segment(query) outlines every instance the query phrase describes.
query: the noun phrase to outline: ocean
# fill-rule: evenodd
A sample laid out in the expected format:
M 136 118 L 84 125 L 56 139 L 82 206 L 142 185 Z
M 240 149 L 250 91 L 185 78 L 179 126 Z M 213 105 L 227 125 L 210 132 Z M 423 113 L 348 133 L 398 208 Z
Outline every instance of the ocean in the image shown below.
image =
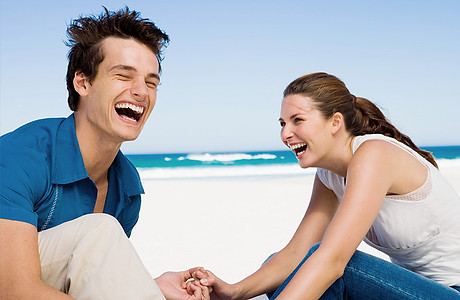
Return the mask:
M 310 175 L 315 174 L 316 169 L 312 168 L 304 169 L 300 168 L 297 163 L 297 159 L 291 151 L 288 150 L 284 151 L 237 152 L 217 153 L 181 153 L 159 154 L 132 154 L 127 156 L 139 171 L 142 179 L 189 179 L 191 178 L 212 179 L 235 177 L 289 176 Z M 438 146 L 436 147 L 421 147 L 425 150 L 432 152 L 441 168 L 445 166 L 455 165 L 460 167 L 460 146 Z

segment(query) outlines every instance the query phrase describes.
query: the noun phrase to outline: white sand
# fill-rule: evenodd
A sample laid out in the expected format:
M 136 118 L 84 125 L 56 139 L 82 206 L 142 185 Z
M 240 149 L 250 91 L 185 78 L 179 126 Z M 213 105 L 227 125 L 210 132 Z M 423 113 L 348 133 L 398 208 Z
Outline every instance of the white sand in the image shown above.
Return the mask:
M 313 176 L 296 176 L 279 178 L 269 177 L 217 179 L 213 180 L 143 180 L 145 194 L 139 222 L 134 229 L 131 239 L 148 269 L 155 278 L 166 271 L 180 271 L 196 266 L 202 266 L 211 270 L 222 279 L 230 283 L 236 282 L 255 271 L 270 254 L 281 249 L 290 239 L 302 218 L 310 198 Z M 460 193 L 460 166 L 441 166 L 441 170 Z M 362 243 L 359 249 L 387 259 L 384 254 Z M 265 295 L 256 299 L 266 299 Z

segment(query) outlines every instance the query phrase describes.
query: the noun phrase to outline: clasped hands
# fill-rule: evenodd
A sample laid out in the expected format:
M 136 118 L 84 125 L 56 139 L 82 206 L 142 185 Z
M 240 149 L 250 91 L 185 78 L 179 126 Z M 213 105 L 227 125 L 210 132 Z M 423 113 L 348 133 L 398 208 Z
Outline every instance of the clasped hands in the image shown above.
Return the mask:
M 209 273 L 203 267 L 198 267 L 180 272 L 167 272 L 155 279 L 156 283 L 167 300 L 210 300 L 213 289 L 208 279 Z M 217 295 L 213 295 L 212 299 L 220 299 Z

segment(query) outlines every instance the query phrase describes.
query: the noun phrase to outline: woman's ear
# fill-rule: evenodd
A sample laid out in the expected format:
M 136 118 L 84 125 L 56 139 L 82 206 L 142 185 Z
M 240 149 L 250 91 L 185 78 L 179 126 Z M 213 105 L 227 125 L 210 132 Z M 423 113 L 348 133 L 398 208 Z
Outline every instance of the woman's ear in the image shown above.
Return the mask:
M 75 74 L 73 81 L 73 84 L 75 89 L 81 97 L 82 96 L 86 96 L 88 93 L 88 88 L 89 82 L 86 75 L 85 75 L 80 71 L 76 71 Z
M 344 120 L 343 115 L 339 112 L 335 112 L 331 118 L 331 124 L 332 132 L 333 134 L 337 133 L 340 129 L 344 127 Z

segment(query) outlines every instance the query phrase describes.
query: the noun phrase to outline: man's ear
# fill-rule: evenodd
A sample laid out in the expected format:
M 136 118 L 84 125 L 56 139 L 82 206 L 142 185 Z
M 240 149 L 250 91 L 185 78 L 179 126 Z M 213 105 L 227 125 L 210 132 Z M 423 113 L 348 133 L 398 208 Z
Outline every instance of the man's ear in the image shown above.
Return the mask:
M 80 96 L 86 96 L 88 93 L 88 87 L 90 83 L 89 82 L 86 75 L 85 75 L 80 71 L 76 71 L 75 74 L 73 81 L 73 84 L 76 91 L 77 91 Z
M 344 119 L 343 115 L 339 112 L 335 112 L 331 118 L 331 123 L 332 133 L 334 134 L 338 132 L 344 125 Z

